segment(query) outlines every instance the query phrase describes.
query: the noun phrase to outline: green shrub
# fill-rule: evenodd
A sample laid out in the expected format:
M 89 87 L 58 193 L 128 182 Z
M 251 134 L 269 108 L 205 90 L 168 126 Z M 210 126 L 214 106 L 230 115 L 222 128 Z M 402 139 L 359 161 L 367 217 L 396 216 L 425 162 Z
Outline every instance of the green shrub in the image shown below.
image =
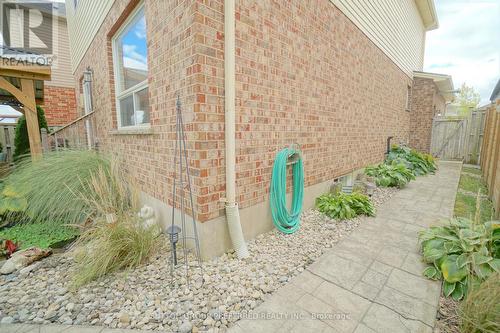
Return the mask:
M 390 162 L 395 161 L 398 163 L 403 163 L 406 167 L 412 171 L 415 176 L 424 175 L 430 173 L 434 173 L 436 169 L 435 161 L 432 155 L 419 152 L 413 149 L 407 147 L 394 145 L 386 158 L 386 162 Z
M 16 159 L 20 157 L 29 153 L 30 152 L 29 141 L 26 119 L 24 115 L 18 119 L 15 131 L 14 143 L 15 147 L 13 158 Z M 48 127 L 44 112 L 44 110 L 39 106 L 37 106 L 37 112 L 39 127 L 40 129 L 45 128 L 48 132 Z
M 22 160 L 5 180 L 5 186 L 2 192 L 4 196 L 13 193 L 16 198 L 22 198 L 25 205 L 25 213 L 32 218 L 32 222 L 44 223 L 53 221 L 68 224 L 80 224 L 85 222 L 96 213 L 96 208 L 92 205 L 91 201 L 95 194 L 91 189 L 92 176 L 100 170 L 110 173 L 110 162 L 107 158 L 92 151 L 68 151 L 47 153 L 41 160 L 32 163 L 30 159 Z
M 355 192 L 351 194 L 347 194 L 342 192 L 336 194 L 330 193 L 322 195 L 316 199 L 316 206 L 319 211 L 331 218 L 344 220 L 345 219 L 350 219 L 358 215 L 363 215 L 374 216 L 374 208 L 369 198 L 365 195 Z
M 80 233 L 77 229 L 67 226 L 62 226 L 58 224 L 44 223 L 46 224 L 32 224 L 25 223 L 21 224 L 18 224 L 12 227 L 4 229 L 0 231 L 0 239 L 7 239 L 19 244 L 21 249 L 25 249 L 34 246 L 44 249 L 56 246 L 59 244 L 63 243 L 75 238 Z
M 478 287 L 474 288 L 468 293 L 467 297 L 461 304 L 459 313 L 460 321 L 460 330 L 464 333 L 495 333 L 500 332 L 500 274 L 497 273 L 493 274 L 484 282 Z
M 401 188 L 405 186 L 410 180 L 414 180 L 415 178 L 414 174 L 402 163 L 396 161 L 392 161 L 388 163 L 382 163 L 376 166 L 370 166 L 365 169 L 365 173 L 370 176 L 374 177 L 376 182 L 377 186 L 388 187 L 397 187 Z
M 478 215 L 475 220 L 460 218 L 451 219 L 447 226 L 433 227 L 421 232 L 419 236 L 421 244 L 424 262 L 432 264 L 424 270 L 423 275 L 431 279 L 443 279 L 443 292 L 446 297 L 450 296 L 457 300 L 462 299 L 466 294 L 470 286 L 478 284 L 489 277 L 493 272 L 500 272 L 500 228 L 500 221 L 491 221 L 483 224 L 479 222 Z

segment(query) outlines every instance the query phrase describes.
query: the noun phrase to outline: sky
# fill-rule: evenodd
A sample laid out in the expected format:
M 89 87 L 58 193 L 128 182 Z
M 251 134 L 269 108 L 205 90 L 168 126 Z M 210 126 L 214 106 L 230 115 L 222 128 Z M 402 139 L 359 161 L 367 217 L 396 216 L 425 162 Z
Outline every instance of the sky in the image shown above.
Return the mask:
M 480 106 L 489 103 L 489 98 L 496 83 L 500 78 L 500 0 L 435 0 L 439 23 L 439 28 L 428 32 L 426 38 L 426 48 L 424 62 L 425 71 L 452 75 L 455 88 L 459 88 L 464 81 L 469 86 L 473 86 L 481 95 Z
M 125 67 L 142 70 L 147 70 L 147 55 L 146 32 L 146 24 L 142 9 L 137 18 L 130 26 L 121 39 L 123 50 L 123 62 Z

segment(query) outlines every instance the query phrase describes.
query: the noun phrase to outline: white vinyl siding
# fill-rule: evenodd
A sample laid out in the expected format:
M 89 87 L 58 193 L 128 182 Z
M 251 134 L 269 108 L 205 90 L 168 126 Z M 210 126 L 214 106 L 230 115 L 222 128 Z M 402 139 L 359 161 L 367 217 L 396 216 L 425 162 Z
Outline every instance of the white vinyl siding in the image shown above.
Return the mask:
M 40 36 L 47 37 L 52 40 L 52 52 L 54 53 L 46 56 L 53 62 L 51 62 L 51 80 L 44 83 L 49 86 L 74 87 L 74 83 L 71 69 L 67 24 L 65 17 L 53 16 L 51 17 L 45 16 L 43 20 L 50 20 L 49 24 L 53 30 L 48 29 L 38 30 L 37 32 Z M 15 22 L 18 24 L 11 24 L 10 36 L 16 47 L 23 40 L 22 21 L 19 17 Z M 38 18 L 30 16 L 30 20 L 37 20 Z M 30 23 L 30 25 L 35 25 L 35 23 Z
M 74 88 L 74 81 L 72 73 L 71 64 L 70 52 L 69 45 L 68 30 L 66 19 L 61 17 L 57 17 L 58 25 L 57 24 L 59 37 L 57 43 L 55 43 L 56 50 L 54 51 L 57 58 L 54 63 L 51 69 L 52 72 L 51 81 L 46 82 L 47 85 L 55 86 L 68 87 Z
M 79 0 L 75 11 L 73 0 L 66 0 L 67 17 L 69 29 L 69 39 L 71 51 L 71 64 L 72 72 L 74 72 L 101 26 L 115 0 Z
M 423 67 L 423 61 L 425 42 L 425 29 L 417 6 L 414 0 L 385 0 L 381 1 L 363 0 L 329 0 L 334 4 L 361 30 L 399 67 L 410 77 L 411 77 L 414 70 L 421 71 Z

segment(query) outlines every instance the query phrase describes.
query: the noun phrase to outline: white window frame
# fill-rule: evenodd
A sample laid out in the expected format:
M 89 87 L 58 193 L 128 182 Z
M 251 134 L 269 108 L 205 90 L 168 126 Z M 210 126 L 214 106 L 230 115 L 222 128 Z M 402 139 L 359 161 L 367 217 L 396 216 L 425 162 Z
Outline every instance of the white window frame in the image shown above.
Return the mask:
M 147 123 L 124 126 L 121 123 L 120 100 L 132 95 L 134 107 L 134 119 L 135 117 L 135 112 L 138 105 L 135 94 L 136 93 L 148 87 L 148 79 L 145 80 L 121 92 L 120 83 L 119 63 L 117 39 L 120 34 L 129 27 L 130 23 L 135 19 L 138 12 L 144 9 L 144 2 L 141 2 L 129 15 L 111 39 L 112 44 L 113 69 L 115 85 L 115 101 L 117 120 L 118 129 L 139 129 L 150 128 L 151 124 Z M 148 68 L 148 77 L 149 75 L 149 66 Z M 149 97 L 149 89 L 148 91 L 148 99 Z
M 93 111 L 92 106 L 92 82 L 90 79 L 92 76 L 92 74 L 84 74 L 84 77 L 82 81 L 83 97 L 84 111 L 86 115 Z M 93 138 L 91 136 L 91 129 L 90 118 L 85 119 L 85 124 L 87 140 L 88 150 L 92 149 L 92 142 Z

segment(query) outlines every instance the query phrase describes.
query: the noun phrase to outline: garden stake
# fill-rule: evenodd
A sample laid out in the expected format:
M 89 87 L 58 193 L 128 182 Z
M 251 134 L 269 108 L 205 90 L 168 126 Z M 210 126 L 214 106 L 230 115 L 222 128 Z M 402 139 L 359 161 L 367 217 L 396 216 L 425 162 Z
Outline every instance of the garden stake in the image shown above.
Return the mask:
M 185 139 L 184 126 L 182 118 L 180 97 L 178 95 L 176 105 L 176 137 L 174 159 L 174 176 L 172 198 L 172 209 L 171 226 L 166 230 L 169 235 L 172 248 L 171 263 L 171 275 L 173 278 L 173 271 L 177 265 L 176 245 L 180 234 L 180 238 L 182 245 L 186 278 L 188 289 L 189 287 L 189 271 L 187 239 L 194 241 L 196 257 L 201 274 L 203 277 L 202 270 L 200 248 L 195 218 L 195 214 L 190 175 L 187 157 L 187 151 Z M 186 219 L 186 215 L 185 210 L 186 208 L 191 210 L 192 230 L 193 236 L 187 236 Z M 181 227 L 175 225 L 175 212 L 176 202 L 180 209 L 180 213 Z M 189 196 L 189 207 L 185 207 L 185 202 L 186 188 Z

